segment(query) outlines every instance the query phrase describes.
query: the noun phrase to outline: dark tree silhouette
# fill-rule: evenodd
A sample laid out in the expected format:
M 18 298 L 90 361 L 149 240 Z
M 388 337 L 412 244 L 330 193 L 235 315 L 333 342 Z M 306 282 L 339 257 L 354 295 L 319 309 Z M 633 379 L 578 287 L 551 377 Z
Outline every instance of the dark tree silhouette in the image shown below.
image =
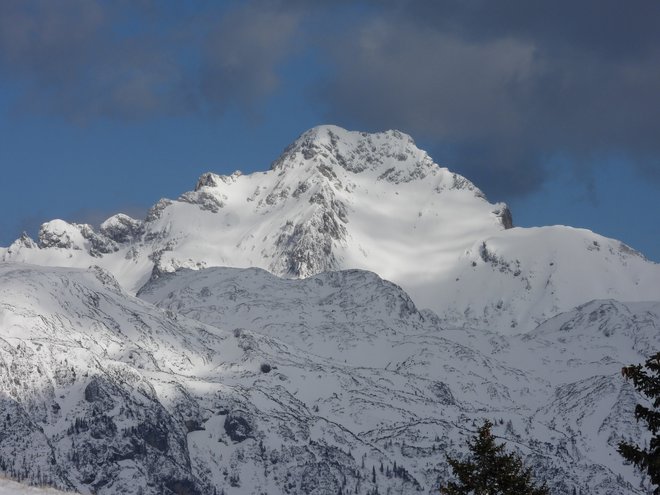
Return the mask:
M 475 438 L 467 442 L 471 453 L 468 459 L 463 461 L 447 456 L 448 461 L 458 481 L 449 483 L 440 490 L 442 494 L 449 495 L 545 495 L 549 493 L 545 485 L 536 487 L 532 479 L 531 468 L 525 468 L 521 459 L 514 453 L 506 453 L 504 444 L 497 444 L 491 431 L 492 423 L 486 420 L 479 429 Z
M 644 421 L 648 430 L 653 435 L 648 448 L 644 448 L 625 442 L 619 442 L 618 452 L 627 460 L 635 464 L 639 470 L 648 474 L 652 483 L 656 487 L 653 494 L 660 495 L 660 437 L 658 433 L 660 429 L 660 384 L 660 352 L 646 360 L 644 365 L 633 365 L 622 368 L 622 373 L 625 379 L 631 380 L 635 388 L 651 400 L 652 409 L 637 403 L 634 414 L 637 421 Z

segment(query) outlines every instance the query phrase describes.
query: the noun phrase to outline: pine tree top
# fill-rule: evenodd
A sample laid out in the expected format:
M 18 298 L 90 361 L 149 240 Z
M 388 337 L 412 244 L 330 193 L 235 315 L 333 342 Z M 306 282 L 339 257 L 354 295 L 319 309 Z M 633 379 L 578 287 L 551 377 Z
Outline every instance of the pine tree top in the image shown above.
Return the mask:
M 634 413 L 636 420 L 645 422 L 647 428 L 653 436 L 649 444 L 648 450 L 637 445 L 624 442 L 619 443 L 618 452 L 627 460 L 635 464 L 638 469 L 648 474 L 656 488 L 653 493 L 660 495 L 660 437 L 659 433 L 660 427 L 660 352 L 648 358 L 644 365 L 632 365 L 622 368 L 622 374 L 625 379 L 632 381 L 634 387 L 651 401 L 653 407 L 649 408 L 641 404 L 637 404 Z
M 533 482 L 531 468 L 525 468 L 521 459 L 514 453 L 506 453 L 505 444 L 497 444 L 491 430 L 493 424 L 488 420 L 478 429 L 476 437 L 468 442 L 468 446 L 471 453 L 469 457 L 463 461 L 447 456 L 447 460 L 453 470 L 458 482 L 449 482 L 440 492 L 446 495 L 545 495 L 549 493 L 545 485 L 537 488 Z

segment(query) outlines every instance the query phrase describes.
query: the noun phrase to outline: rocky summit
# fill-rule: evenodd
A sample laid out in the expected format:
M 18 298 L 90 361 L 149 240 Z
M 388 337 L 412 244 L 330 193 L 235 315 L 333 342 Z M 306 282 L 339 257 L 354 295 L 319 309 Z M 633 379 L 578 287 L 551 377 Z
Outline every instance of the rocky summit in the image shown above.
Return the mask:
M 648 482 L 615 452 L 618 441 L 648 439 L 632 413 L 640 395 L 620 375 L 621 366 L 642 361 L 660 348 L 660 267 L 620 242 L 586 230 L 567 227 L 516 228 L 505 204 L 491 204 L 473 183 L 435 163 L 409 136 L 394 130 L 371 135 L 323 125 L 303 133 L 265 172 L 224 176 L 207 173 L 177 199 L 162 199 L 140 220 L 118 213 L 96 227 L 53 220 L 42 225 L 37 241 L 24 234 L 0 254 L 0 476 L 87 494 L 310 494 L 435 493 L 451 474 L 445 456 L 466 452 L 465 441 L 489 418 L 496 436 L 522 457 L 553 494 L 649 494 Z

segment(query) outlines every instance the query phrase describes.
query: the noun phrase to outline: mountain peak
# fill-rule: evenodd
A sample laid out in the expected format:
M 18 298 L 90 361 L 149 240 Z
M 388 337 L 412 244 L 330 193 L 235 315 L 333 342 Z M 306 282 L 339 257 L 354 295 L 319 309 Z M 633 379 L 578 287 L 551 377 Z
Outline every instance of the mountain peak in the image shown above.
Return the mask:
M 469 180 L 435 164 L 428 154 L 417 147 L 411 137 L 396 130 L 374 133 L 349 131 L 336 126 L 325 125 L 312 128 L 297 138 L 268 171 L 242 175 L 239 170 L 227 176 L 209 172 L 202 174 L 191 191 L 185 192 L 175 200 L 162 199 L 151 208 L 143 221 L 119 213 L 102 223 L 98 232 L 89 225 L 55 220 L 42 225 L 36 250 L 21 244 L 0 250 L 0 260 L 84 267 L 98 265 L 114 274 L 121 286 L 134 293 L 148 280 L 181 268 L 198 269 L 213 266 L 259 267 L 281 276 L 302 278 L 331 270 L 354 268 L 370 270 L 403 286 L 424 307 L 437 308 L 434 292 L 426 286 L 442 279 L 475 242 L 512 226 L 509 212 L 504 204 L 491 204 Z
M 199 178 L 194 189 L 194 192 L 197 192 L 206 187 L 213 188 L 219 187 L 223 184 L 229 184 L 235 182 L 236 179 L 242 175 L 242 172 L 240 170 L 236 170 L 230 176 L 216 174 L 212 172 L 207 172 L 202 174 Z
M 426 153 L 418 148 L 410 136 L 396 130 L 373 133 L 350 131 L 331 125 L 316 126 L 305 132 L 289 146 L 285 150 L 281 156 L 270 167 L 275 170 L 285 170 L 290 168 L 303 167 L 310 164 L 321 164 L 332 167 L 338 166 L 349 172 L 358 173 L 369 171 L 377 172 L 380 178 L 390 178 L 391 174 L 405 181 L 424 177 L 433 170 L 437 172 L 439 168 Z
M 331 143 L 335 142 L 350 143 L 357 143 L 365 140 L 370 141 L 376 141 L 383 140 L 392 142 L 399 141 L 405 145 L 410 144 L 415 145 L 413 138 L 409 135 L 398 130 L 392 129 L 373 133 L 362 131 L 351 131 L 335 125 L 325 124 L 313 127 L 303 133 L 296 141 L 315 141 L 319 143 Z

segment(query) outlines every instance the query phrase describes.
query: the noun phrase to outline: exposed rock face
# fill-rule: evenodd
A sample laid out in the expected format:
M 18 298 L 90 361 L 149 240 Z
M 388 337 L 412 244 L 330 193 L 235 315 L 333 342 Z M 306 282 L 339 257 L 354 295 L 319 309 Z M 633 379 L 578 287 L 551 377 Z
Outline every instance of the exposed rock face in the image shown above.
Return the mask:
M 10 256 L 19 255 L 22 251 L 27 250 L 38 249 L 38 244 L 25 232 L 23 232 L 20 237 L 13 242 L 7 249 L 7 255 Z
M 61 220 L 53 220 L 42 225 L 39 234 L 39 242 L 38 247 L 42 249 L 55 248 L 66 250 L 84 251 L 93 257 L 101 257 L 105 254 L 116 252 L 119 249 L 116 242 L 112 239 L 107 237 L 103 234 L 97 234 L 90 224 L 70 224 Z
M 386 180 L 393 183 L 406 182 L 424 178 L 435 170 L 436 166 L 428 155 L 417 148 L 411 137 L 398 131 L 390 131 L 374 134 L 364 133 L 348 133 L 343 129 L 333 126 L 321 126 L 307 131 L 286 149 L 280 158 L 271 165 L 272 170 L 284 170 L 298 167 L 301 160 L 324 164 L 323 170 L 333 178 L 337 176 L 331 171 L 337 166 L 347 171 L 357 174 L 367 171 L 378 171 L 378 180 Z M 466 185 L 470 182 L 466 180 Z
M 102 255 L 115 252 L 119 249 L 115 241 L 103 235 L 97 234 L 89 224 L 74 224 L 75 227 L 78 228 L 84 239 L 86 239 L 89 243 L 88 252 L 95 257 L 101 257 Z
M 100 229 L 101 234 L 116 243 L 122 244 L 139 239 L 145 229 L 142 222 L 120 213 L 109 218 L 101 224 Z
M 210 172 L 205 173 L 201 175 L 194 189 L 194 192 L 198 192 L 206 188 L 216 188 L 223 184 L 230 184 L 236 181 L 236 179 L 242 175 L 241 171 L 238 170 L 229 176 L 218 175 Z
M 250 423 L 249 416 L 243 412 L 232 412 L 226 416 L 224 423 L 224 430 L 231 439 L 233 441 L 239 443 L 244 441 L 252 436 L 253 428 Z
M 201 210 L 209 211 L 213 213 L 216 213 L 226 205 L 222 200 L 215 195 L 203 191 L 187 192 L 179 197 L 179 201 L 187 202 L 193 204 L 198 205 Z
M 313 212 L 306 222 L 297 224 L 287 223 L 282 227 L 282 231 L 275 244 L 275 248 L 279 254 L 268 268 L 274 272 L 302 278 L 326 271 L 338 269 L 340 264 L 333 251 L 333 244 L 345 242 L 347 237 L 347 230 L 344 225 L 345 220 L 345 206 L 338 200 L 328 200 L 320 193 L 309 200 L 311 203 L 319 205 L 311 208 Z
M 204 187 L 217 187 L 219 184 L 219 176 L 210 172 L 208 172 L 201 175 L 194 189 L 195 193 Z
M 509 229 L 513 228 L 513 220 L 512 215 L 510 210 L 507 205 L 503 205 L 493 212 L 501 221 L 502 225 L 505 229 Z
M 22 247 L 30 249 L 35 248 L 39 247 L 38 246 L 32 238 L 25 232 L 24 231 L 16 242 Z
M 55 248 L 77 250 L 82 249 L 83 239 L 82 235 L 78 229 L 73 225 L 61 220 L 53 220 L 42 225 L 39 232 L 39 240 L 38 244 L 40 248 Z
M 155 205 L 150 208 L 146 215 L 145 222 L 153 222 L 161 217 L 163 210 L 174 203 L 172 200 L 165 198 L 161 198 Z

